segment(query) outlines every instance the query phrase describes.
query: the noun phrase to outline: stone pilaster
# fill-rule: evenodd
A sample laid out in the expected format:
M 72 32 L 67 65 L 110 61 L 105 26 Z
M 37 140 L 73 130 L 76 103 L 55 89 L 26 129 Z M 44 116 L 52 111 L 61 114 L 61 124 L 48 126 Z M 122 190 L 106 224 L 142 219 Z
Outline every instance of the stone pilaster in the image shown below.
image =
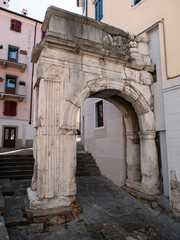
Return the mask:
M 34 149 L 35 163 L 35 169 L 31 188 L 28 189 L 28 195 L 30 202 L 30 207 L 33 209 L 42 209 L 55 208 L 69 206 L 75 195 L 76 191 L 75 177 L 76 165 L 76 149 L 75 130 L 74 128 L 63 125 L 63 119 L 59 116 L 64 114 L 64 107 L 65 103 L 62 97 L 62 88 L 63 86 L 60 81 L 54 81 L 43 79 L 41 79 L 40 84 L 38 113 L 38 126 L 37 126 Z
M 157 150 L 155 140 L 156 132 L 154 131 L 141 131 L 139 132 L 140 140 L 140 152 L 141 164 L 142 184 L 147 187 L 147 188 L 150 191 L 158 188 L 159 178 L 158 158 Z
M 129 183 L 132 182 L 139 182 L 141 178 L 140 164 L 140 160 L 139 156 L 140 152 L 140 143 L 138 134 L 134 133 L 127 133 L 126 136 L 127 141 L 126 142 L 128 151 L 126 152 L 127 168 L 127 179 Z

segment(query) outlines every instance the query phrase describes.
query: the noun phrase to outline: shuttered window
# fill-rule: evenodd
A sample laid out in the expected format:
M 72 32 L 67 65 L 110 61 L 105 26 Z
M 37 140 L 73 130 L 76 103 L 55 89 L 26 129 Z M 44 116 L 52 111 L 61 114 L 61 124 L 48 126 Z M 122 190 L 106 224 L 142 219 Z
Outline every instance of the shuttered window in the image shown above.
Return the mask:
M 18 32 L 21 32 L 21 27 L 22 23 L 19 21 L 15 19 L 11 19 L 11 30 Z
M 95 19 L 99 21 L 103 18 L 103 0 L 97 0 L 95 4 Z
M 16 102 L 9 101 L 5 101 L 4 106 L 4 115 L 9 116 L 16 116 L 16 112 L 17 104 Z

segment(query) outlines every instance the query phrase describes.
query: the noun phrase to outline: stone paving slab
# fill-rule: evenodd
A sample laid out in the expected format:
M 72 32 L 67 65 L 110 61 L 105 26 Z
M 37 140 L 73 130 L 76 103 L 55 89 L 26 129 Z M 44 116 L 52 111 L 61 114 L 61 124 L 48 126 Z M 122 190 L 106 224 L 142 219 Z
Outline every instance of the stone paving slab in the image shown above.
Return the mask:
M 77 195 L 76 200 L 79 202 L 83 209 L 83 213 L 80 213 L 76 219 L 66 224 L 53 226 L 41 225 L 33 225 L 34 223 L 30 223 L 26 226 L 8 226 L 8 232 L 11 240 L 81 240 L 147 240 L 180 240 L 180 223 L 176 221 L 164 213 L 159 210 L 155 211 L 147 204 L 136 199 L 123 190 L 112 183 L 102 176 L 92 176 L 90 177 L 77 177 Z M 5 206 L 5 220 L 7 217 L 11 218 L 18 214 L 19 218 L 24 217 L 24 210 L 25 204 L 22 202 L 27 200 L 26 195 L 20 196 L 16 195 L 5 197 L 5 205 L 7 202 L 7 209 Z M 23 183 L 17 182 L 17 186 L 22 187 Z M 14 180 L 14 188 L 16 184 Z M 27 183 L 23 185 L 27 187 Z

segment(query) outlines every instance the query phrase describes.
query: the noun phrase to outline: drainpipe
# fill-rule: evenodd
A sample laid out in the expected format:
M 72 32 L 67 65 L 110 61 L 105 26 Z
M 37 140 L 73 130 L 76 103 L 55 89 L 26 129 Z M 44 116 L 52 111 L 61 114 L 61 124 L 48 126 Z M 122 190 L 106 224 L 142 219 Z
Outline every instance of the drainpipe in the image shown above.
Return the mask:
M 180 74 L 173 76 L 170 77 L 168 74 L 167 58 L 166 42 L 165 34 L 165 30 L 164 17 L 162 20 L 158 21 L 148 28 L 137 35 L 141 35 L 143 33 L 148 31 L 152 29 L 156 26 L 160 24 L 158 23 L 162 23 L 163 29 L 163 36 L 164 50 L 165 66 L 165 71 L 167 80 L 172 79 L 179 77 L 180 77 Z
M 31 120 L 32 116 L 32 105 L 33 91 L 33 83 L 34 69 L 34 61 L 32 65 L 32 69 L 31 84 L 31 91 L 30 106 L 30 111 L 29 120 L 29 124 L 33 123 L 32 122 L 32 118 Z M 36 42 L 37 25 L 37 22 L 36 21 L 34 32 L 34 46 Z

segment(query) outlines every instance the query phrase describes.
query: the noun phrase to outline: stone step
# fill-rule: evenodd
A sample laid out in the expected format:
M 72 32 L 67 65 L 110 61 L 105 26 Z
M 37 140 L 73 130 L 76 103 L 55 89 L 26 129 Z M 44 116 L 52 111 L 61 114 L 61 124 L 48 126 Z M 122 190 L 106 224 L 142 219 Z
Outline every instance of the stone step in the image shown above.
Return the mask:
M 33 170 L 33 165 L 27 165 L 29 166 L 25 165 L 16 165 L 14 166 L 0 166 L 0 172 L 7 171 L 11 171 L 26 170 Z
M 0 160 L 0 164 L 7 163 L 7 164 L 10 163 L 26 163 L 24 164 L 29 163 L 34 163 L 34 162 L 33 158 L 32 160 L 28 159 L 6 159 L 8 160 L 3 159 L 5 160 Z
M 93 160 L 93 157 L 91 156 L 84 156 L 80 157 L 77 157 L 77 161 L 84 161 L 89 160 Z
M 77 166 L 77 171 L 89 170 L 92 171 L 90 170 L 94 171 L 98 171 L 100 169 L 96 166 L 90 167 L 81 167 Z
M 96 167 L 98 165 L 94 162 L 90 163 L 86 162 L 88 163 L 77 163 L 77 167 L 82 168 L 92 167 Z
M 76 176 L 94 176 L 99 175 L 101 174 L 97 165 L 92 155 L 89 153 L 85 151 L 78 151 L 77 154 L 77 161 Z
M 34 160 L 33 155 L 0 155 L 0 162 L 1 160 L 16 159 L 30 159 Z
M 34 174 L 30 173 L 27 173 L 23 175 L 24 174 L 18 174 L 20 173 L 16 174 L 3 176 L 0 175 L 0 180 L 1 178 L 5 178 L 5 177 L 10 179 L 13 180 L 11 179 L 15 180 L 30 179 L 32 179 L 32 175 Z
M 26 169 L 22 171 L 19 169 L 8 170 L 10 169 L 4 171 L 0 170 L 0 176 L 8 174 L 6 175 L 10 175 L 16 173 L 20 174 L 29 173 L 33 173 L 33 170 L 29 169 L 31 170 L 27 169 Z
M 76 172 L 76 176 L 94 176 L 101 175 L 101 172 L 99 171 L 81 171 L 79 172 L 80 171 Z
M 95 163 L 96 164 L 95 160 L 92 158 L 93 159 L 85 160 L 78 160 L 77 158 L 77 164 L 87 165 L 88 164 L 94 164 Z
M 28 161 L 30 160 L 26 161 L 21 161 L 23 160 L 20 161 L 16 160 L 12 160 L 10 161 L 3 161 L 1 162 L 0 160 L 0 166 L 4 166 L 5 165 L 6 166 L 11 165 L 9 166 L 20 165 L 29 165 L 27 164 L 31 165 L 34 165 L 34 161 Z

